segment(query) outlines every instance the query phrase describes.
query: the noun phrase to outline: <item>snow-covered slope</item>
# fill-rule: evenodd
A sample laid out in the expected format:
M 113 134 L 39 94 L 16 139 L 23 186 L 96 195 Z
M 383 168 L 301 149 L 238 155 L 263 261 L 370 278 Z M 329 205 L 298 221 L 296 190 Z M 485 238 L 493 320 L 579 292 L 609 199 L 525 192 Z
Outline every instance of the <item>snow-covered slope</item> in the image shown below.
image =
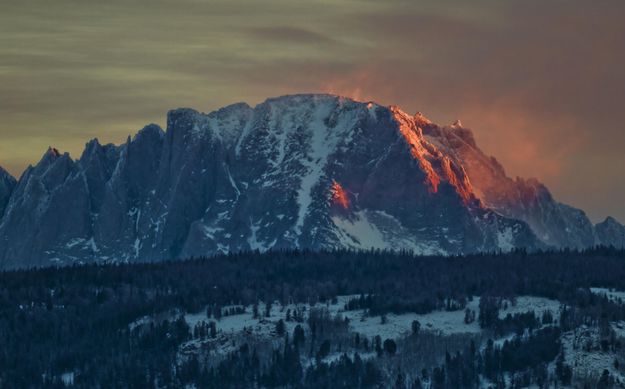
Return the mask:
M 464 136 L 480 156 L 470 133 L 457 126 L 451 129 L 436 127 L 421 115 L 411 116 L 394 107 L 386 107 L 331 95 L 293 95 L 270 99 L 253 108 L 241 102 L 205 115 L 189 108 L 169 111 L 166 132 L 151 124 L 121 145 L 102 145 L 96 140 L 89 142 L 78 161 L 50 148 L 36 166 L 27 168 L 10 195 L 0 226 L 0 266 L 13 267 L 95 261 L 129 261 L 180 258 L 241 250 L 292 248 L 356 248 L 405 249 L 427 254 L 443 254 L 544 247 L 527 223 L 543 238 L 534 217 L 552 218 L 551 214 L 508 212 L 484 194 L 488 187 L 477 178 L 472 158 L 450 143 Z

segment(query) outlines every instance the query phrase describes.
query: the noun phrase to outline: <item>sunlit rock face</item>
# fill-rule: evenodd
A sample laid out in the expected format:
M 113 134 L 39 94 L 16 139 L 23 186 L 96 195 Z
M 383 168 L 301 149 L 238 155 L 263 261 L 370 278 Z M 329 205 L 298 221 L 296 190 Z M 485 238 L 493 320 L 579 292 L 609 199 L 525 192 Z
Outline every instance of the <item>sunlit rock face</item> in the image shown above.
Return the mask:
M 585 248 L 595 244 L 594 227 L 583 211 L 558 202 L 552 196 L 547 188 L 536 179 L 508 178 L 504 169 L 495 158 L 485 155 L 478 147 L 471 130 L 464 128 L 458 122 L 451 126 L 443 127 L 430 123 L 424 123 L 422 127 L 426 138 L 447 153 L 455 155 L 467 173 L 473 188 L 473 193 L 479 198 L 483 205 L 506 217 L 526 221 L 540 240 L 546 244 L 555 247 Z
M 497 162 L 482 155 L 471 133 L 456 122 L 452 127 L 438 127 L 421 115 L 411 116 L 394 107 L 386 107 L 330 95 L 295 95 L 270 99 L 254 107 L 237 103 L 206 115 L 187 108 L 169 111 L 166 132 L 151 124 L 120 146 L 102 145 L 96 140 L 89 142 L 78 161 L 51 148 L 36 166 L 29 167 L 11 191 L 0 226 L 0 266 L 4 268 L 97 261 L 148 261 L 191 257 L 243 250 L 263 250 L 287 248 L 329 249 L 338 248 L 410 250 L 421 254 L 452 254 L 513 249 L 521 246 L 529 249 L 570 244 L 558 236 L 559 229 L 579 224 L 575 231 L 585 229 L 585 215 L 554 202 L 545 188 L 533 181 L 511 181 Z M 591 224 L 587 239 L 594 244 L 594 232 Z M 557 236 L 557 240 L 544 238 L 545 232 Z M 547 203 L 554 209 L 543 211 Z M 548 220 L 560 217 L 555 224 Z

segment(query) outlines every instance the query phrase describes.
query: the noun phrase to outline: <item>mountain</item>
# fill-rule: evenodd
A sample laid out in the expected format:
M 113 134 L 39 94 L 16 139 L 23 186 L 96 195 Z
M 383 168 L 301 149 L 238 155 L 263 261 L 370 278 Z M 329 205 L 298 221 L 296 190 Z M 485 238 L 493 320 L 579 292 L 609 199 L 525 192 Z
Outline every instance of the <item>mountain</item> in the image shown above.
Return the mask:
M 436 126 L 420 114 L 410 116 L 394 106 L 386 107 L 331 95 L 293 95 L 269 99 L 253 108 L 241 102 L 205 115 L 189 108 L 169 111 L 166 132 L 152 123 L 121 145 L 101 145 L 97 139 L 90 141 L 78 161 L 50 147 L 37 165 L 28 167 L 11 192 L 0 226 L 0 266 L 6 268 L 95 261 L 138 261 L 193 257 L 221 252 L 291 248 L 327 249 L 338 248 L 408 249 L 423 254 L 451 254 L 512 249 L 518 247 L 533 249 L 547 247 L 587 247 L 596 243 L 595 230 L 582 211 L 557 203 L 537 180 L 508 179 L 499 163 L 480 152 L 470 131 L 457 123 L 447 127 Z

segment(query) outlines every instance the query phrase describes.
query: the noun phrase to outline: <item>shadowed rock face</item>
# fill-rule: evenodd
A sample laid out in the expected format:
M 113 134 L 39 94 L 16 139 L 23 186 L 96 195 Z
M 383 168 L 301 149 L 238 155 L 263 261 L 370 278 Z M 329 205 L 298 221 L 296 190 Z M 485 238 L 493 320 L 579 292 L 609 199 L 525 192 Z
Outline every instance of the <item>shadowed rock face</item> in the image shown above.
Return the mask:
M 529 226 L 542 226 L 533 221 L 537 217 L 547 219 L 553 215 L 537 213 L 544 206 L 528 207 L 538 198 L 565 213 L 542 186 L 532 184 L 522 185 L 506 178 L 502 168 L 493 160 L 485 165 L 493 177 L 484 180 L 477 176 L 471 153 L 480 154 L 470 131 L 457 124 L 447 129 L 435 126 L 421 115 L 409 116 L 398 109 L 329 95 L 296 95 L 270 99 L 254 108 L 239 103 L 205 115 L 189 108 L 169 111 L 166 132 L 151 124 L 121 146 L 99 144 L 97 140 L 90 141 L 78 161 L 51 148 L 37 165 L 29 168 L 5 196 L 0 182 L 0 200 L 9 198 L 0 226 L 0 266 L 4 268 L 97 261 L 140 261 L 191 257 L 238 250 L 292 248 L 358 248 L 405 249 L 427 254 L 444 254 L 545 247 L 546 239 L 540 240 Z M 511 194 L 498 197 L 488 191 L 488 180 L 505 182 Z M 517 201 L 523 204 L 506 213 L 509 203 L 516 207 Z M 545 223 L 545 228 L 560 228 L 558 224 Z M 590 240 L 594 241 L 593 228 L 590 224 Z M 523 212 L 532 209 L 532 217 Z
M 13 190 L 16 184 L 16 181 L 10 174 L 0 167 L 0 222 L 1 222 L 5 209 L 10 197 Z
M 602 245 L 608 246 L 621 247 L 625 247 L 625 227 L 619 223 L 612 217 L 608 217 L 602 222 L 595 225 L 598 243 Z

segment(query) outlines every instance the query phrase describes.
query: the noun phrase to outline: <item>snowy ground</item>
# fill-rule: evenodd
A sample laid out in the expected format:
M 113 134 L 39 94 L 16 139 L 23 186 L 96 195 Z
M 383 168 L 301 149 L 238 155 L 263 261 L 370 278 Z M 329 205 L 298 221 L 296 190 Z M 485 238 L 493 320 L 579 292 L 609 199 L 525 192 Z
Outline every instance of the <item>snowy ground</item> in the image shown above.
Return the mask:
M 445 336 L 461 334 L 479 334 L 483 331 L 478 325 L 479 297 L 474 297 L 465 307 L 475 312 L 476 320 L 468 324 L 464 322 L 465 309 L 454 311 L 436 311 L 421 315 L 410 313 L 397 315 L 388 313 L 383 320 L 381 316 L 369 316 L 365 310 L 345 310 L 345 304 L 359 295 L 339 296 L 334 303 L 329 302 L 315 305 L 303 304 L 291 304 L 283 306 L 277 302 L 272 303 L 269 316 L 265 317 L 266 305 L 262 302 L 258 304 L 258 315 L 255 319 L 253 306 L 236 306 L 224 307 L 223 312 L 234 309 L 244 309 L 243 313 L 223 316 L 218 319 L 212 316 L 208 318 L 205 311 L 182 315 L 192 330 L 197 323 L 215 321 L 218 335 L 214 338 L 208 337 L 204 340 L 194 339 L 181 345 L 179 357 L 181 358 L 201 352 L 213 355 L 217 361 L 238 349 L 243 344 L 253 345 L 264 344 L 266 350 L 282 347 L 282 337 L 276 333 L 276 323 L 283 319 L 286 333 L 292 334 L 295 327 L 300 324 L 308 336 L 310 330 L 307 321 L 311 310 L 326 310 L 331 318 L 348 319 L 349 331 L 371 339 L 379 335 L 383 339 L 393 339 L 398 340 L 410 334 L 413 321 L 419 321 L 422 332 L 430 332 Z M 567 364 L 571 366 L 576 378 L 599 374 L 606 368 L 619 382 L 625 382 L 625 375 L 614 366 L 615 354 L 601 350 L 601 341 L 597 327 L 583 326 L 562 335 L 562 344 Z M 550 311 L 557 321 L 561 307 L 560 302 L 541 297 L 527 296 L 519 296 L 514 301 L 504 300 L 499 311 L 499 317 L 532 311 L 540 318 L 545 311 Z M 353 359 L 356 351 L 348 348 L 340 352 L 332 351 L 322 362 L 330 363 L 336 361 L 344 355 Z M 593 293 L 604 294 L 616 299 L 625 297 L 625 293 L 599 288 L 593 288 Z M 617 336 L 625 341 L 625 322 L 612 322 L 612 328 Z M 143 317 L 130 324 L 131 329 L 158 318 Z M 495 343 L 499 345 L 515 336 L 511 334 L 495 339 Z M 376 354 L 372 351 L 359 354 L 362 359 L 374 358 Z M 315 358 L 304 358 L 303 364 L 316 364 Z M 292 319 L 287 321 L 288 310 Z M 552 361 L 550 369 L 555 368 Z
M 205 312 L 194 314 L 185 314 L 185 320 L 192 330 L 196 324 L 202 321 L 208 322 L 215 321 L 218 333 L 223 334 L 234 334 L 244 332 L 263 337 L 267 337 L 275 335 L 275 327 L 277 322 L 281 319 L 285 322 L 285 329 L 288 333 L 292 333 L 296 325 L 301 324 L 294 321 L 286 321 L 286 314 L 289 309 L 293 312 L 299 309 L 307 314 L 310 307 L 303 304 L 282 306 L 277 302 L 272 304 L 269 317 L 264 317 L 266 310 L 266 304 L 261 302 L 257 308 L 261 318 L 254 318 L 253 310 L 253 306 L 247 306 L 244 313 L 224 316 L 218 319 L 207 317 Z M 230 306 L 223 309 L 233 308 L 238 306 Z
M 617 291 L 613 289 L 603 288 L 590 288 L 591 292 L 598 295 L 606 295 L 610 300 L 621 304 L 625 304 L 625 292 L 621 291 Z
M 566 362 L 573 368 L 574 374 L 580 377 L 588 375 L 600 374 L 604 370 L 608 370 L 612 376 L 622 383 L 625 382 L 625 378 L 621 372 L 615 368 L 614 363 L 615 355 L 610 352 L 605 352 L 601 349 L 599 332 L 597 328 L 593 328 L 583 326 L 562 335 L 562 343 Z
M 516 314 L 528 312 L 533 310 L 539 319 L 542 316 L 543 312 L 550 311 L 556 319 L 560 309 L 561 304 L 558 300 L 553 300 L 541 297 L 527 296 L 519 296 L 514 304 L 507 300 L 505 306 L 499 310 L 499 318 L 504 318 L 509 314 L 513 315 Z
M 286 311 L 300 309 L 308 318 L 308 312 L 312 309 L 327 309 L 331 317 L 348 318 L 350 331 L 369 337 L 381 336 L 383 340 L 388 338 L 397 339 L 409 334 L 411 330 L 412 322 L 418 320 L 421 324 L 421 329 L 425 331 L 431 331 L 444 334 L 469 333 L 480 333 L 480 328 L 476 321 L 470 324 L 464 324 L 464 310 L 454 311 L 437 311 L 422 315 L 408 313 L 399 315 L 391 314 L 385 315 L 386 319 L 384 323 L 381 316 L 368 316 L 365 310 L 355 310 L 347 311 L 343 308 L 349 300 L 359 296 L 339 296 L 336 303 L 318 304 L 314 306 L 304 305 L 288 305 L 283 307 L 276 302 L 272 306 L 270 317 L 253 318 L 252 307 L 248 306 L 245 313 L 223 317 L 218 320 L 213 318 L 209 319 L 216 321 L 218 333 L 233 334 L 246 330 L 257 335 L 266 337 L 274 335 L 276 323 L 281 319 L 285 321 L 286 329 L 290 334 L 298 323 L 293 321 L 286 322 Z M 185 315 L 185 319 L 191 328 L 201 321 L 209 321 L 204 313 Z M 476 298 L 466 306 L 477 312 L 480 298 Z M 265 310 L 265 303 L 259 303 L 259 311 L 263 317 Z
M 620 321 L 616 322 L 612 322 L 612 328 L 614 331 L 617 337 L 625 339 L 625 321 Z
M 386 315 L 386 324 L 382 324 L 382 320 L 381 316 L 367 316 L 364 310 L 355 310 L 341 313 L 350 318 L 350 326 L 353 331 L 369 337 L 380 335 L 383 339 L 388 338 L 392 338 L 396 339 L 411 333 L 412 322 L 416 320 L 420 323 L 422 331 L 430 331 L 446 335 L 461 333 L 477 333 L 482 332 L 476 320 L 475 322 L 468 324 L 463 323 L 465 314 L 464 310 L 452 311 L 436 311 L 426 314 L 420 314 L 408 313 L 399 315 L 391 314 Z M 479 304 L 479 298 L 475 298 L 466 305 L 477 313 Z
M 325 310 L 331 318 L 342 320 L 347 319 L 349 332 L 371 339 L 379 335 L 383 339 L 401 340 L 412 332 L 412 323 L 418 320 L 422 332 L 431 332 L 445 337 L 463 334 L 479 335 L 483 332 L 478 323 L 480 297 L 473 297 L 464 309 L 453 311 L 436 311 L 426 314 L 388 314 L 383 316 L 369 316 L 367 310 L 346 310 L 345 306 L 350 300 L 361 297 L 357 295 L 336 297 L 335 303 L 329 302 L 314 305 L 306 304 L 294 304 L 282 305 L 278 302 L 272 302 L 268 317 L 266 303 L 259 302 L 256 316 L 254 306 L 231 306 L 223 308 L 223 312 L 236 310 L 243 313 L 222 316 L 218 319 L 213 316 L 207 317 L 206 310 L 196 313 L 171 312 L 149 317 L 143 317 L 128 325 L 130 329 L 169 317 L 182 315 L 192 331 L 198 323 L 215 321 L 217 332 L 216 338 L 194 339 L 181 345 L 179 357 L 184 358 L 201 352 L 215 357 L 214 361 L 218 361 L 239 348 L 243 344 L 262 346 L 257 349 L 269 350 L 282 347 L 283 338 L 276 333 L 276 324 L 283 319 L 286 333 L 292 334 L 297 325 L 301 325 L 307 337 L 310 333 L 308 318 L 312 310 Z M 608 370 L 612 377 L 625 384 L 625 374 L 615 366 L 615 352 L 602 350 L 598 327 L 581 327 L 562 334 L 561 340 L 566 362 L 573 369 L 574 377 L 597 376 L 604 370 Z M 533 296 L 520 296 L 513 300 L 503 300 L 498 317 L 534 311 L 539 319 L 545 311 L 550 311 L 556 321 L 562 306 L 559 301 Z M 344 355 L 354 359 L 355 350 L 349 347 L 333 351 L 322 360 L 328 363 L 336 361 Z M 593 293 L 607 296 L 617 302 L 625 301 L 625 293 L 604 288 L 591 288 Z M 615 336 L 625 342 L 625 321 L 611 323 Z M 464 323 L 466 308 L 476 313 L 472 323 Z M 493 340 L 499 346 L 506 340 L 512 339 L 514 335 L 510 334 Z M 376 352 L 359 352 L 361 359 L 375 358 Z M 303 364 L 316 364 L 315 358 L 304 358 Z M 72 380 L 71 374 L 63 376 L 64 381 Z M 287 320 L 287 314 L 290 310 L 291 320 Z M 553 371 L 555 361 L 549 367 Z
M 421 324 L 421 331 L 428 331 L 443 335 L 464 334 L 462 333 L 479 334 L 481 330 L 476 320 L 468 324 L 464 322 L 465 310 L 449 311 L 436 311 L 426 314 L 409 313 L 397 315 L 388 313 L 384 319 L 380 316 L 369 316 L 365 310 L 345 310 L 345 304 L 350 300 L 359 296 L 338 296 L 336 303 L 319 304 L 312 306 L 305 304 L 292 304 L 283 306 L 276 302 L 271 305 L 270 315 L 265 317 L 266 306 L 263 302 L 258 305 L 259 318 L 254 318 L 253 306 L 247 306 L 244 313 L 224 316 L 218 319 L 207 317 L 205 312 L 183 315 L 191 330 L 200 322 L 215 321 L 217 330 L 217 339 L 211 341 L 213 349 L 218 353 L 224 353 L 236 349 L 236 346 L 247 339 L 262 340 L 276 339 L 276 323 L 282 319 L 287 333 L 292 334 L 295 327 L 299 324 L 307 331 L 306 321 L 311 309 L 326 309 L 333 318 L 348 319 L 350 332 L 357 333 L 368 338 L 372 338 L 379 335 L 382 339 L 399 339 L 411 334 L 412 322 L 416 320 Z M 534 310 L 538 316 L 548 309 L 556 316 L 560 306 L 559 302 L 539 297 L 523 296 L 517 298 L 515 305 L 506 300 L 505 307 L 500 310 L 500 317 L 504 317 L 508 314 L 522 313 Z M 466 306 L 477 314 L 479 310 L 479 297 L 474 297 Z M 289 310 L 292 316 L 295 311 L 301 312 L 302 322 L 287 321 L 286 317 Z M 192 348 L 193 342 L 185 346 Z M 139 322 L 144 323 L 146 318 L 142 318 Z

